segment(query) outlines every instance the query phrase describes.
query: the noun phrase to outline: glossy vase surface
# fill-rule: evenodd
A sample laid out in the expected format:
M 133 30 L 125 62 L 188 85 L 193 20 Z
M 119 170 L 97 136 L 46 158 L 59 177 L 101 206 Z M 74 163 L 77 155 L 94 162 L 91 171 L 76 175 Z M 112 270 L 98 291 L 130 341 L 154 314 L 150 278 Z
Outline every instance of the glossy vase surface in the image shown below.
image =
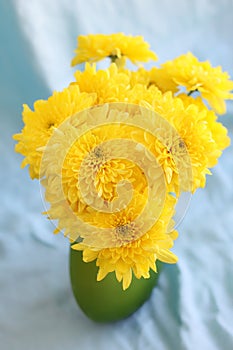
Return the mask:
M 158 273 L 150 272 L 151 277 L 148 280 L 143 278 L 139 279 L 133 277 L 132 282 L 128 289 L 124 291 L 122 288 L 122 284 L 117 281 L 114 273 L 108 274 L 102 281 L 98 282 L 96 280 L 98 269 L 95 262 L 85 263 L 82 259 L 82 252 L 70 249 L 70 276 L 73 293 L 78 304 L 85 314 L 91 319 L 98 322 L 111 322 L 123 319 L 129 316 L 137 310 L 149 297 L 153 289 L 157 282 L 161 265 L 159 265 Z

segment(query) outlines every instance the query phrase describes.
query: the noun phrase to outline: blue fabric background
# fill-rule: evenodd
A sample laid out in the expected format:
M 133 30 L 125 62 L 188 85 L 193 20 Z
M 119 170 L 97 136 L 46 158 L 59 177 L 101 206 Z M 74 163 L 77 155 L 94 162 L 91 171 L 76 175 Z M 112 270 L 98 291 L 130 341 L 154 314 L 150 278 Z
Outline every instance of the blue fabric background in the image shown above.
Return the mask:
M 21 118 L 22 104 L 27 102 L 32 108 L 34 100 L 48 97 L 52 91 L 61 89 L 72 80 L 73 71 L 69 65 L 76 43 L 76 36 L 80 34 L 122 32 L 143 35 L 159 56 L 160 63 L 190 50 L 202 60 L 209 59 L 213 65 L 221 65 L 233 76 L 233 0 L 199 0 L 190 1 L 180 0 L 173 1 L 133 0 L 125 1 L 101 0 L 72 1 L 62 0 L 0 0 L 0 105 L 1 109 L 0 146 L 0 181 L 1 195 L 0 218 L 0 342 L 2 350 L 49 350 L 78 349 L 167 350 L 192 350 L 196 349 L 215 350 L 231 350 L 233 346 L 233 251 L 233 160 L 232 146 L 225 151 L 218 165 L 213 171 L 213 176 L 208 178 L 206 190 L 198 190 L 192 200 L 188 213 L 179 228 L 180 236 L 173 250 L 179 257 L 178 265 L 166 266 L 149 301 L 131 318 L 113 325 L 98 325 L 87 319 L 76 305 L 71 292 L 68 270 L 68 243 L 62 236 L 52 236 L 53 226 L 39 213 L 44 210 L 38 182 L 31 181 L 26 170 L 19 169 L 22 157 L 14 153 L 14 143 L 10 135 L 21 130 L 22 124 Z M 228 116 L 221 117 L 222 122 L 228 126 L 231 138 L 233 133 L 233 105 L 228 103 Z

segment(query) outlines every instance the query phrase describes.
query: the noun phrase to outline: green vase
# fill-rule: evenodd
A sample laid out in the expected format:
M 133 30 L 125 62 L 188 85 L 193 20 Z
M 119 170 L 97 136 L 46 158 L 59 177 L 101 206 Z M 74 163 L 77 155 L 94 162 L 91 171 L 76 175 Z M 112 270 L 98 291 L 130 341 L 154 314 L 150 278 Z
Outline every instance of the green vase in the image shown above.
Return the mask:
M 123 319 L 129 316 L 137 310 L 149 297 L 154 286 L 156 285 L 161 265 L 158 266 L 158 273 L 154 273 L 151 269 L 150 273 L 151 277 L 147 279 L 142 278 L 138 279 L 133 276 L 132 282 L 129 288 L 124 291 L 121 284 L 115 279 L 115 273 L 110 273 L 101 281 L 97 283 L 96 278 L 98 269 L 95 262 L 85 263 L 82 259 L 82 252 L 70 249 L 70 276 L 73 293 L 78 304 L 85 314 L 91 319 L 98 322 L 111 322 Z

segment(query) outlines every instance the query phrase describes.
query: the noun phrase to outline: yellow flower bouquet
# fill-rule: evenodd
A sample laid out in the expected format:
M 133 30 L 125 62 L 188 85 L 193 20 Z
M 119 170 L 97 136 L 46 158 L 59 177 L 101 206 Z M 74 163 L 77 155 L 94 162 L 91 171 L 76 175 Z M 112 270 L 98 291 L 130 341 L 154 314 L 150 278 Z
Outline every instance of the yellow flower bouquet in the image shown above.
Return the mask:
M 176 264 L 178 258 L 171 250 L 178 233 L 176 229 L 188 205 L 189 196 L 179 205 L 184 194 L 193 194 L 199 188 L 205 186 L 207 174 L 211 174 L 210 169 L 215 166 L 222 152 L 230 143 L 226 128 L 218 121 L 218 115 L 226 112 L 225 99 L 233 99 L 233 83 L 226 72 L 219 67 L 213 68 L 209 62 L 200 62 L 191 52 L 148 70 L 141 66 L 142 62 L 157 60 L 157 56 L 141 36 L 127 36 L 121 33 L 111 35 L 95 34 L 78 36 L 78 43 L 72 65 L 85 64 L 85 69 L 75 71 L 75 80 L 61 92 L 55 92 L 46 100 L 37 100 L 32 111 L 27 105 L 23 105 L 23 120 L 25 125 L 21 133 L 13 136 L 17 140 L 16 151 L 24 156 L 22 167 L 28 165 L 31 178 L 40 180 L 48 207 L 44 214 L 50 219 L 56 221 L 55 233 L 62 231 L 70 242 L 70 271 L 72 288 L 78 304 L 90 318 L 102 322 L 119 320 L 130 315 L 148 298 L 157 280 L 162 263 Z M 98 69 L 96 62 L 105 60 L 109 63 L 106 69 Z M 137 66 L 136 70 L 126 68 L 128 61 Z

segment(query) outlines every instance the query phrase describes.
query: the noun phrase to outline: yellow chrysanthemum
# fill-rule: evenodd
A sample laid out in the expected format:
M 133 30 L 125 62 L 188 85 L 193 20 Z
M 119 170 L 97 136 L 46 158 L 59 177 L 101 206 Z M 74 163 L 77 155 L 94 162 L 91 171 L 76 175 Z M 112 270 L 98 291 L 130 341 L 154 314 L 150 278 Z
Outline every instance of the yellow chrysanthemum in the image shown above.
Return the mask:
M 206 108 L 201 109 L 195 104 L 190 104 L 185 107 L 182 107 L 183 111 L 176 109 L 176 111 L 173 115 L 171 121 L 178 131 L 186 146 L 191 160 L 192 168 L 193 188 L 193 192 L 200 187 L 204 187 L 206 183 L 206 174 L 211 174 L 209 169 L 216 165 L 218 159 L 222 153 L 222 150 L 229 146 L 230 142 L 226 128 L 221 124 L 217 122 L 217 119 L 214 113 Z
M 58 226 L 60 230 L 65 229 L 69 236 L 77 238 L 77 222 L 71 218 L 73 213 L 83 218 L 84 211 L 89 212 L 88 205 L 102 205 L 102 210 L 106 203 L 98 203 L 98 198 L 102 197 L 104 201 L 112 202 L 115 207 L 121 203 L 114 200 L 119 197 L 121 192 L 125 189 L 118 186 L 123 180 L 127 180 L 139 194 L 144 193 L 149 180 L 149 188 L 156 190 L 156 196 L 152 199 L 155 217 L 163 204 L 163 194 L 165 187 L 163 172 L 156 162 L 156 152 L 149 154 L 150 148 L 144 139 L 147 131 L 130 124 L 134 120 L 129 118 L 129 105 L 113 104 L 96 107 L 71 117 L 56 130 L 46 148 L 42 163 L 42 172 L 47 175 L 42 182 L 46 189 L 45 197 L 51 206 L 48 212 L 50 218 L 59 220 Z M 130 110 L 138 113 L 141 109 L 133 104 Z M 64 205 L 72 212 L 70 217 L 64 209 Z M 100 127 L 93 128 L 96 120 L 100 123 Z M 144 121 L 140 118 L 139 122 L 144 125 Z M 84 125 L 86 131 L 82 135 Z M 144 143 L 145 149 L 141 148 Z M 104 125 L 107 119 L 108 124 Z M 149 170 L 148 174 L 143 174 Z
M 222 114 L 226 112 L 225 99 L 233 99 L 233 93 L 230 92 L 233 90 L 233 81 L 231 81 L 229 75 L 225 72 L 223 72 L 221 67 L 212 67 L 209 61 L 201 62 L 190 52 L 188 54 L 182 55 L 175 59 L 167 62 L 161 65 L 161 68 L 153 71 L 154 79 L 157 85 L 160 80 L 165 87 L 174 92 L 178 91 L 180 85 L 181 86 L 185 87 L 190 94 L 194 91 L 199 91 L 201 95 L 217 113 Z
M 149 90 L 144 84 L 137 84 L 132 87 L 130 83 L 133 76 L 126 70 L 119 70 L 114 63 L 107 70 L 100 70 L 96 71 L 96 67 L 87 64 L 84 72 L 77 71 L 75 74 L 76 79 L 81 91 L 93 92 L 94 90 L 97 94 L 97 103 L 101 104 L 108 102 L 125 102 L 144 105 L 144 101 L 148 103 L 147 108 L 153 100 L 157 102 L 155 111 L 163 117 L 164 112 L 159 106 L 161 98 L 161 92 L 153 86 L 153 90 Z M 171 190 L 177 192 L 178 184 L 178 179 L 176 166 L 173 160 L 173 155 L 169 150 L 172 146 L 173 140 L 163 140 L 165 144 L 157 142 L 157 150 L 161 155 L 159 156 L 164 166 L 164 173 L 165 173 Z M 174 106 L 169 105 L 168 108 L 174 108 Z M 172 177 L 176 178 L 173 182 Z M 173 187 L 175 182 L 175 188 Z M 147 142 L 147 147 L 149 146 Z
M 211 132 L 212 139 L 213 139 L 216 146 L 216 152 L 213 152 L 212 156 L 212 161 L 211 163 L 211 158 L 209 158 L 209 167 L 213 167 L 217 164 L 217 160 L 220 156 L 222 153 L 222 151 L 230 145 L 230 139 L 228 135 L 227 129 L 219 122 L 217 117 L 214 111 L 208 110 L 206 106 L 200 97 L 193 98 L 192 96 L 188 96 L 185 94 L 180 94 L 178 97 L 183 101 L 185 108 L 186 106 L 187 109 L 190 104 L 197 105 L 199 112 L 200 113 L 201 113 L 203 117 L 206 121 Z
M 146 62 L 150 60 L 157 60 L 157 56 L 153 51 L 149 50 L 149 44 L 145 42 L 143 36 L 136 36 L 134 37 L 130 35 L 128 36 L 122 33 L 109 34 L 111 35 L 100 34 L 80 35 L 77 39 L 78 45 L 75 51 L 76 55 L 71 62 L 72 66 L 85 62 L 93 63 L 108 57 L 119 66 L 124 66 L 126 59 L 129 59 L 132 63 L 136 64 L 139 62 Z
M 97 195 L 107 201 L 113 201 L 117 196 L 117 184 L 127 178 L 132 183 L 136 181 L 135 175 L 139 176 L 136 166 L 126 159 L 108 159 L 109 152 L 109 148 L 108 144 L 103 144 L 108 140 L 115 139 L 120 136 L 117 132 L 119 132 L 119 128 L 115 129 L 112 125 L 108 125 L 87 133 L 78 139 L 71 147 L 68 151 L 65 157 L 62 168 L 62 177 L 64 193 L 75 211 L 78 210 L 76 208 L 77 202 L 87 200 L 90 195 L 90 184 L 93 180 L 94 175 L 94 185 L 96 189 L 96 195 Z M 81 196 L 78 186 L 78 178 L 81 166 L 85 169 L 83 180 L 84 181 L 83 192 Z M 141 178 L 142 184 L 144 183 Z
M 174 213 L 175 198 L 168 196 L 162 213 L 159 219 L 149 231 L 138 239 L 130 242 L 119 247 L 113 248 L 98 249 L 87 246 L 82 243 L 75 244 L 71 247 L 74 249 L 83 251 L 83 260 L 88 263 L 96 259 L 96 265 L 100 268 L 96 280 L 101 281 L 109 273 L 114 271 L 118 281 L 122 283 L 124 290 L 128 288 L 131 282 L 133 273 L 138 278 L 150 278 L 150 269 L 156 272 L 156 259 L 168 263 L 173 263 L 177 262 L 177 257 L 169 250 L 173 245 L 173 241 L 177 236 L 177 232 L 172 229 L 172 222 L 171 218 Z M 137 211 L 137 206 L 129 211 L 126 210 L 122 215 L 112 216 L 111 223 L 116 232 L 124 237 L 128 235 L 131 237 L 138 228 L 131 225 L 132 219 L 132 212 Z
M 199 99 L 194 99 L 186 95 L 179 95 L 180 97 L 173 97 L 171 91 L 163 94 L 154 85 L 148 89 L 144 86 L 137 84 L 127 94 L 131 102 L 143 105 L 152 109 L 168 121 L 176 130 L 184 144 L 179 142 L 180 147 L 175 146 L 175 155 L 173 152 L 175 140 L 169 139 L 169 134 L 164 136 L 163 144 L 168 147 L 158 145 L 157 150 L 162 155 L 157 157 L 163 166 L 168 182 L 177 183 L 177 171 L 174 165 L 174 157 L 178 151 L 181 157 L 185 146 L 189 155 L 192 167 L 192 191 L 194 192 L 197 188 L 205 186 L 206 178 L 206 174 L 210 174 L 209 168 L 213 167 L 216 163 L 222 152 L 230 143 L 226 128 L 221 124 L 217 122 L 216 116 L 213 111 L 209 111 Z
M 213 68 L 209 62 L 200 62 L 190 52 L 149 71 L 141 68 L 134 72 L 125 68 L 126 59 L 135 64 L 157 59 L 156 54 L 150 50 L 142 36 L 127 36 L 122 33 L 109 35 L 83 35 L 78 37 L 78 44 L 72 65 L 86 62 L 85 71 L 75 73 L 76 81 L 61 92 L 56 92 L 46 101 L 37 101 L 34 105 L 34 111 L 24 104 L 23 117 L 25 125 L 21 133 L 13 136 L 17 140 L 16 151 L 25 156 L 22 166 L 29 165 L 31 178 L 40 178 L 45 190 L 45 197 L 50 206 L 46 213 L 50 219 L 58 220 L 56 232 L 63 231 L 72 244 L 72 248 L 83 252 L 83 259 L 86 263 L 96 260 L 96 264 L 99 268 L 97 280 L 101 281 L 108 273 L 115 272 L 116 278 L 123 286 L 124 291 L 129 287 L 133 273 L 136 278 L 150 278 L 150 268 L 156 272 L 156 260 L 174 264 L 178 259 L 170 250 L 178 234 L 174 227 L 173 214 L 180 194 L 184 191 L 192 191 L 205 186 L 206 174 L 211 174 L 209 169 L 215 165 L 224 148 L 230 143 L 226 128 L 218 122 L 214 111 L 208 109 L 206 103 L 220 114 L 225 112 L 225 99 L 233 99 L 233 82 L 229 80 L 228 74 L 219 67 Z M 94 62 L 110 57 L 111 64 L 108 69 L 97 71 Z M 192 93 L 197 90 L 200 96 L 194 99 Z M 185 87 L 189 95 L 182 93 Z
M 170 76 L 168 75 L 166 71 L 161 69 L 161 68 L 154 67 L 149 70 L 144 69 L 146 68 L 141 67 L 136 71 L 132 71 L 124 69 L 124 73 L 129 75 L 130 79 L 130 83 L 133 88 L 136 84 L 141 84 L 148 88 L 152 85 L 156 86 L 159 90 L 163 92 L 172 91 L 174 92 L 177 91 L 177 87 L 176 83 L 172 81 Z
M 152 69 L 148 71 L 149 81 L 148 87 L 149 86 L 154 85 L 156 86 L 164 93 L 168 91 L 176 92 L 178 89 L 176 82 L 175 83 L 169 74 L 168 76 L 166 69 L 156 68 L 158 67 L 153 67 Z
M 55 128 L 57 128 L 65 119 L 78 112 L 93 105 L 96 99 L 96 94 L 94 93 L 90 94 L 85 92 L 80 92 L 78 85 L 73 85 L 60 92 L 54 92 L 53 95 L 46 100 L 39 100 L 34 103 L 34 112 L 26 105 L 23 106 L 23 120 L 25 125 L 21 133 L 14 135 L 14 139 L 18 141 L 18 143 L 15 148 L 16 152 L 20 153 L 25 157 L 22 163 L 22 167 L 29 165 L 29 171 L 32 179 L 40 177 L 40 165 L 42 154 L 42 152 L 40 148 L 45 146 L 50 138 Z
M 201 113 L 204 105 L 200 98 L 194 99 L 190 97 L 189 102 L 184 105 L 179 99 L 185 100 L 181 94 L 179 98 L 175 98 L 169 93 L 161 93 L 164 86 L 168 86 L 167 82 L 163 85 L 159 79 L 155 85 L 149 83 L 153 70 L 147 74 L 146 70 L 142 69 L 135 73 L 131 73 L 126 70 L 118 70 L 116 66 L 112 64 L 112 70 L 114 70 L 114 78 L 121 76 L 122 83 L 117 90 L 115 85 L 116 97 L 115 101 L 118 101 L 139 104 L 152 109 L 167 120 L 177 131 L 181 139 L 185 137 L 185 146 L 190 154 L 193 171 L 193 192 L 199 187 L 205 187 L 206 174 L 210 174 L 209 168 L 213 166 L 217 163 L 217 159 L 221 154 L 222 150 L 229 145 L 229 140 L 226 129 L 219 123 L 215 120 L 211 122 L 213 131 L 213 135 L 209 140 L 208 136 L 212 131 L 207 128 L 211 126 L 208 120 L 210 115 L 207 109 Z M 174 140 L 169 139 L 169 134 L 164 140 L 163 144 L 157 142 L 157 146 L 158 158 L 163 166 L 169 186 L 172 191 L 177 191 L 179 179 L 174 161 L 174 154 L 172 154 L 172 149 L 182 153 L 184 150 L 182 146 L 179 150 L 174 146 Z M 97 89 L 100 102 L 111 100 L 107 95 L 111 88 L 105 79 L 104 84 Z M 86 81 L 93 81 L 93 74 L 99 82 L 93 68 L 87 80 L 85 78 L 85 73 L 79 73 L 79 81 L 83 90 L 88 89 L 86 86 Z M 189 107 L 190 103 L 192 106 L 197 105 L 194 114 L 190 116 L 193 107 Z M 216 140 L 217 136 L 220 141 L 213 142 L 210 140 Z M 203 129 L 202 125 L 207 124 L 206 129 Z M 131 88 L 126 84 L 130 81 Z M 200 140 L 202 140 L 202 144 L 200 147 Z M 205 115 L 207 119 L 205 122 Z
M 151 120 L 154 114 L 144 114 L 145 120 L 139 118 L 143 113 L 139 106 L 124 104 L 111 104 L 93 108 L 70 118 L 55 131 L 48 145 L 44 155 L 42 165 L 46 170 L 46 176 L 43 182 L 46 198 L 50 204 L 50 208 L 47 213 L 51 219 L 58 219 L 58 230 L 64 230 L 72 242 L 81 238 L 82 242 L 74 245 L 73 247 L 84 251 L 84 261 L 90 261 L 96 259 L 99 268 L 98 280 L 102 279 L 110 272 L 115 271 L 117 279 L 123 282 L 123 288 L 127 289 L 131 281 L 132 273 L 138 278 L 149 278 L 149 269 L 157 270 L 155 264 L 156 259 L 169 263 L 174 263 L 178 260 L 170 250 L 178 233 L 173 228 L 172 218 L 177 199 L 168 194 L 162 171 L 156 164 L 156 149 L 150 141 L 150 133 L 146 124 L 147 120 L 156 129 L 158 125 L 156 120 Z M 133 187 L 133 195 L 129 202 L 126 201 L 125 192 L 116 192 L 116 186 L 123 180 L 128 180 Z M 103 210 L 110 203 L 110 211 Z M 91 227 L 91 235 L 88 231 L 87 227 Z M 94 128 L 97 119 L 99 124 Z M 88 124 L 84 128 L 84 120 Z
M 87 63 L 83 72 L 79 71 L 75 71 L 75 78 L 81 92 L 97 93 L 97 97 L 96 104 L 100 104 L 112 102 L 124 101 L 125 99 L 126 91 L 130 88 L 129 79 L 128 75 L 127 75 L 122 72 L 120 72 L 115 64 L 111 64 L 109 68 L 107 69 L 96 70 L 95 64 L 91 65 Z

